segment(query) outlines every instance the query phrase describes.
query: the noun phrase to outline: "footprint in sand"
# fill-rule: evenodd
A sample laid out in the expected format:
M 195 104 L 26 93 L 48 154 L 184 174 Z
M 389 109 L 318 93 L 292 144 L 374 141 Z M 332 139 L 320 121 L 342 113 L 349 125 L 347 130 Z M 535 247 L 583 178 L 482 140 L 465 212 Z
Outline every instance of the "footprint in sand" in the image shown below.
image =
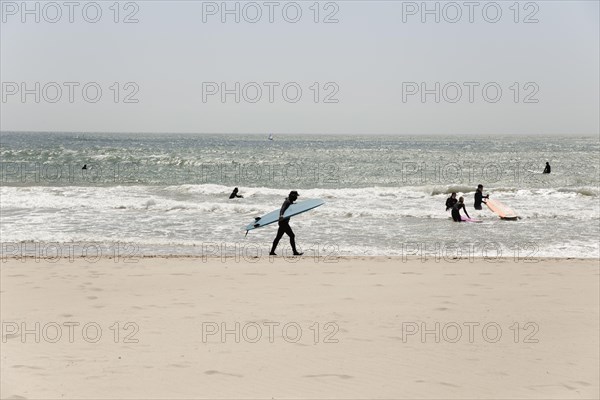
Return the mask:
M 574 381 L 574 383 L 575 383 L 582 386 L 591 386 L 591 384 L 585 381 Z
M 445 386 L 453 387 L 456 388 L 460 388 L 460 386 L 445 382 L 438 382 L 438 384 Z
M 342 374 L 320 374 L 318 375 L 306 375 L 303 377 L 308 378 L 327 378 L 331 377 L 343 379 L 351 379 L 354 377 L 353 376 Z
M 24 368 L 37 370 L 41 370 L 44 368 L 34 366 L 20 365 L 13 365 L 12 368 Z
M 170 364 L 167 366 L 171 367 L 180 368 L 189 368 L 190 366 L 191 365 L 181 364 Z
M 222 375 L 241 378 L 243 377 L 243 375 L 227 373 L 214 370 L 208 370 L 204 372 L 207 375 Z

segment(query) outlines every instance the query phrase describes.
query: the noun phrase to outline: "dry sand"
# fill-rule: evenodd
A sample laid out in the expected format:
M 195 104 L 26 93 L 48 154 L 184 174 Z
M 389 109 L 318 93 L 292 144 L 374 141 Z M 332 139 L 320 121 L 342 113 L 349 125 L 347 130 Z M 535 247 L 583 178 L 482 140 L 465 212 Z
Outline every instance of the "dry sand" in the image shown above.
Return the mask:
M 106 258 L 94 263 L 79 259 L 54 262 L 10 259 L 1 264 L 1 308 L 3 332 L 1 350 L 1 397 L 37 399 L 295 398 L 326 399 L 401 398 L 599 398 L 599 260 L 542 260 L 534 264 L 507 260 L 491 263 L 480 260 L 453 263 L 378 257 L 334 259 L 330 264 L 307 257 L 294 263 L 281 259 L 238 262 L 234 259 L 146 258 L 132 264 Z M 431 332 L 421 336 L 423 327 Z

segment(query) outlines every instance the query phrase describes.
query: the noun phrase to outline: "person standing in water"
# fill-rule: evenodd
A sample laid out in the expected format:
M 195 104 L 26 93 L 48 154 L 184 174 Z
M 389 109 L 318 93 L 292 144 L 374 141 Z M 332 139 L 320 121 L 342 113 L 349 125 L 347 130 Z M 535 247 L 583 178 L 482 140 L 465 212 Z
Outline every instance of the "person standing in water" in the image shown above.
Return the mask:
M 490 195 L 483 195 L 483 185 L 479 184 L 475 193 L 474 198 L 474 208 L 477 210 L 482 210 L 482 207 L 483 199 L 488 199 Z
M 550 162 L 546 162 L 545 170 L 544 168 L 543 174 L 550 174 L 551 172 L 551 167 L 549 163 Z
M 298 256 L 304 254 L 297 251 L 295 241 L 295 235 L 290 226 L 289 223 L 290 218 L 284 218 L 283 216 L 286 210 L 296 201 L 299 196 L 298 191 L 291 191 L 288 196 L 284 201 L 280 210 L 278 224 L 279 226 L 277 234 L 273 242 L 272 248 L 269 254 L 273 256 L 276 255 L 275 251 L 280 240 L 283 237 L 284 233 L 288 235 L 290 239 L 290 244 L 293 251 L 293 255 Z
M 446 199 L 446 211 L 447 211 L 453 208 L 453 206 L 457 203 L 456 194 L 455 192 L 452 192 L 450 197 Z
M 242 195 L 238 195 L 238 189 L 236 186 L 233 191 L 229 197 L 229 199 L 239 198 L 243 198 L 243 196 Z
M 462 222 L 462 220 L 460 214 L 460 213 L 461 208 L 469 219 L 470 217 L 467 212 L 464 203 L 464 198 L 461 196 L 458 201 L 452 208 L 452 219 L 456 222 Z

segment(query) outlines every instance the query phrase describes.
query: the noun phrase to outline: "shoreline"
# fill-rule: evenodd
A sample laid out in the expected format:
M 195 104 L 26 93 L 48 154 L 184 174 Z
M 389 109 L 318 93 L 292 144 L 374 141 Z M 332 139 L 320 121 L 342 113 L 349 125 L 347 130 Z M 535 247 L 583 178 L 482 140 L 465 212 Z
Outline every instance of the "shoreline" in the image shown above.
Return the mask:
M 270 255 L 245 257 L 240 255 L 224 255 L 220 256 L 210 255 L 163 254 L 149 255 L 136 255 L 135 257 L 91 256 L 88 257 L 80 255 L 71 257 L 65 256 L 57 257 L 47 256 L 21 255 L 17 256 L 0 254 L 0 264 L 15 261 L 19 261 L 23 262 L 30 260 L 51 261 L 56 262 L 68 260 L 79 260 L 94 259 L 94 262 L 118 259 L 128 260 L 130 262 L 135 262 L 135 260 L 158 259 L 195 259 L 212 261 L 221 260 L 255 261 L 266 260 L 290 260 L 323 259 L 327 257 L 309 255 L 305 253 L 303 256 L 282 255 L 278 255 L 273 258 Z M 483 257 L 479 256 L 475 257 L 445 257 L 429 254 L 424 254 L 423 256 L 375 255 L 356 255 L 330 256 L 336 263 L 340 261 L 349 261 L 388 260 L 406 262 L 420 261 L 426 263 L 431 261 L 452 263 L 461 261 L 478 262 L 480 261 L 489 263 L 500 262 L 512 262 L 518 264 L 533 264 L 541 262 L 562 261 L 575 261 L 600 263 L 600 258 L 592 257 L 545 257 L 525 258 L 516 261 L 514 257 Z M 331 263 L 326 261 L 319 261 L 322 263 Z

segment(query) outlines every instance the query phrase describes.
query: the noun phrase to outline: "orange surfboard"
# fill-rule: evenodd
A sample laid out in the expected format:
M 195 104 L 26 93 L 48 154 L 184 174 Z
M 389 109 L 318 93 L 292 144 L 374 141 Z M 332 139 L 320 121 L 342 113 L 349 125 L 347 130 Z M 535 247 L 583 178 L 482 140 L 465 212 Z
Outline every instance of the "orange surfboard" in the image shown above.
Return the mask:
M 497 214 L 501 219 L 516 220 L 518 217 L 514 211 L 510 208 L 497 200 L 492 200 L 488 199 L 486 202 L 487 207 L 493 212 Z

